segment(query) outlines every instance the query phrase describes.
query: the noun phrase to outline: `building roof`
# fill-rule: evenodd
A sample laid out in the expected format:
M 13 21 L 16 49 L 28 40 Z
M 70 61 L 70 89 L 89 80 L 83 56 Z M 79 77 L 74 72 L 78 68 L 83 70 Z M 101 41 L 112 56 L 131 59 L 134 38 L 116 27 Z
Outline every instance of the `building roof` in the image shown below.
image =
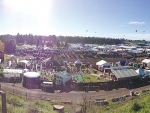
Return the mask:
M 36 72 L 28 72 L 24 73 L 24 76 L 30 78 L 35 78 L 40 77 L 40 73 Z
M 144 63 L 148 63 L 146 64 L 150 63 L 150 59 L 145 59 L 141 62 Z
M 140 53 L 142 53 L 142 51 L 138 50 L 130 50 L 129 52 L 137 54 Z
M 23 70 L 19 69 L 5 69 L 4 68 L 3 73 L 17 73 L 22 74 L 23 72 Z
M 137 78 L 139 75 L 136 71 L 130 68 L 130 66 L 121 66 L 119 67 L 111 67 L 111 70 L 114 75 L 115 75 L 118 80 L 123 80 L 131 78 Z

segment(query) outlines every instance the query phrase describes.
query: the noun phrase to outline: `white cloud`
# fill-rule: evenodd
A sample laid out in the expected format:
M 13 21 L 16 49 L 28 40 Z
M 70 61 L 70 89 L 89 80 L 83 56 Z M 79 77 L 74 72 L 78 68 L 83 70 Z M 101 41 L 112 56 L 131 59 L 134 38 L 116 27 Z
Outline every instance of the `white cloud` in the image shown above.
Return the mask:
M 122 38 L 134 40 L 141 40 L 145 39 L 146 40 L 150 40 L 150 34 L 142 33 L 144 34 L 140 33 L 142 34 L 130 33 L 126 33 L 128 34 L 112 34 L 111 36 L 115 38 Z
M 136 25 L 142 25 L 147 23 L 143 22 L 140 22 L 132 21 L 127 24 Z

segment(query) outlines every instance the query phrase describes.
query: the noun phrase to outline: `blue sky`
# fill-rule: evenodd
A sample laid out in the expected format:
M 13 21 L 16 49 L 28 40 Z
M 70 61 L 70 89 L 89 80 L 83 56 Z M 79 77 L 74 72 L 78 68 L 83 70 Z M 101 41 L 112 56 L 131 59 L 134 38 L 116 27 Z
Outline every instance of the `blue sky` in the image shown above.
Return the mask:
M 31 33 L 34 35 L 55 35 L 60 36 L 58 35 L 69 36 L 88 36 L 116 38 L 137 39 L 146 40 L 150 40 L 150 0 L 0 0 L 0 35 L 6 34 L 10 34 L 15 35 L 18 33 L 23 34 L 27 34 Z

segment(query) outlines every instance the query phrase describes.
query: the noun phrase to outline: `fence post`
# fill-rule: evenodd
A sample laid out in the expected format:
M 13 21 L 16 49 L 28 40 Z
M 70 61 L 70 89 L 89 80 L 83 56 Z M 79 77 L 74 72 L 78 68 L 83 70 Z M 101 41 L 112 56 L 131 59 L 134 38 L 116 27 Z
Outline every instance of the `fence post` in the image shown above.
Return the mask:
M 2 91 L 0 91 L 0 92 L 2 99 L 2 113 L 7 113 L 6 98 L 6 93 Z
M 13 96 L 14 94 L 14 88 L 13 90 Z
M 27 92 L 26 94 L 26 102 L 27 100 Z

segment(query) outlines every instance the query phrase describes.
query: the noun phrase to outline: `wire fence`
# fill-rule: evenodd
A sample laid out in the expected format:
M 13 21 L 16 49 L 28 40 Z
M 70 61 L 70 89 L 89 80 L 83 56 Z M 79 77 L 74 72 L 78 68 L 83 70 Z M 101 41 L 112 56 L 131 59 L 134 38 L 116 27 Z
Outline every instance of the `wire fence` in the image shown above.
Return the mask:
M 29 100 L 36 100 L 37 99 L 49 101 L 58 100 L 60 96 L 59 96 L 55 94 L 51 94 L 54 96 L 50 96 L 50 93 L 46 94 L 46 92 L 44 95 L 44 92 L 39 93 L 41 92 L 24 91 L 14 87 L 11 88 L 6 86 L 0 86 L 0 89 L 6 92 L 8 92 L 12 94 L 12 95 L 16 95 L 20 97 L 25 99 L 26 101 Z

